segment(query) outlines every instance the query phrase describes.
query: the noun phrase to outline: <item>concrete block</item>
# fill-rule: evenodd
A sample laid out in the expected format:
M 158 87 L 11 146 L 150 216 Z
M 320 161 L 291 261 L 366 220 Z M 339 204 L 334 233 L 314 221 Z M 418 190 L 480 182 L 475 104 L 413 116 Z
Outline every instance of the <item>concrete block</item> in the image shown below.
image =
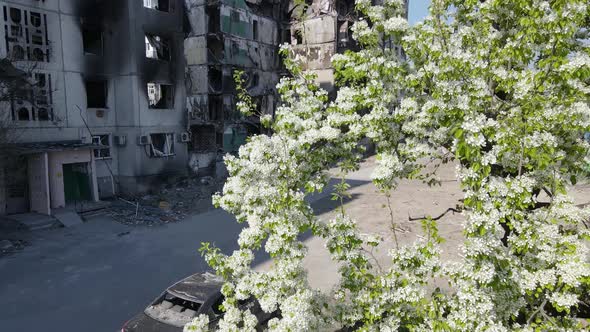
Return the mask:
M 74 226 L 80 224 L 84 223 L 83 222 L 79 215 L 75 212 L 71 211 L 61 211 L 53 214 L 53 216 L 65 226 L 68 227 Z

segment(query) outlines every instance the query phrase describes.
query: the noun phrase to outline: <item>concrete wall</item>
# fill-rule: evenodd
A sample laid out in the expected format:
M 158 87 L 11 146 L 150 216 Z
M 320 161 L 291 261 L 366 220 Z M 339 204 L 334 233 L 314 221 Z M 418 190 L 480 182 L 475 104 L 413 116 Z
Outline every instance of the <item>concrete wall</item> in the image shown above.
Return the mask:
M 30 198 L 30 210 L 37 213 L 51 215 L 50 202 L 49 168 L 48 159 L 48 153 L 40 153 L 29 156 L 28 161 L 28 172 L 29 180 L 28 178 Z

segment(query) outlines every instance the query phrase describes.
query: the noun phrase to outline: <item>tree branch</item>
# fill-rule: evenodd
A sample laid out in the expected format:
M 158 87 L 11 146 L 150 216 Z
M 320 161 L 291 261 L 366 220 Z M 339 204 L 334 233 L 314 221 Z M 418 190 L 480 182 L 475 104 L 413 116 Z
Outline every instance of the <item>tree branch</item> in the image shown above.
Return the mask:
M 437 217 L 431 217 L 432 220 L 438 220 L 445 216 L 446 214 L 450 212 L 456 213 L 460 213 L 464 210 L 458 206 L 457 208 L 449 208 Z M 429 216 L 411 217 L 409 214 L 408 216 L 408 220 L 411 221 L 423 220 L 429 218 Z

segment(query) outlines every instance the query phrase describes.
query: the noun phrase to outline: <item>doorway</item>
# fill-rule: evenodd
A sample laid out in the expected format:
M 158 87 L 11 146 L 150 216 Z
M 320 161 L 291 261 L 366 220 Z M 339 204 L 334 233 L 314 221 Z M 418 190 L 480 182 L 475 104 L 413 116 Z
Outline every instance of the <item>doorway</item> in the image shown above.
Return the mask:
M 90 181 L 88 167 L 88 163 L 72 163 L 70 164 L 63 164 L 63 170 L 64 192 L 66 204 L 82 201 L 88 201 L 92 200 Z
M 14 214 L 25 213 L 29 211 L 29 206 L 27 161 L 25 156 L 19 156 L 13 161 L 9 161 L 5 171 L 6 189 L 6 214 Z

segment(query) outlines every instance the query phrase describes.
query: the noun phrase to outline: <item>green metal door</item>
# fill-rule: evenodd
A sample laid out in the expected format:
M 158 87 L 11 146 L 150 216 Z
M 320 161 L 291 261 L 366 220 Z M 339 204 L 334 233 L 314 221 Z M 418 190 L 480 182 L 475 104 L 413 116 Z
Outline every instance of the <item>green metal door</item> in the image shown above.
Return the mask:
M 87 201 L 92 199 L 91 194 L 89 178 L 87 170 L 86 163 L 74 163 L 72 164 L 64 164 L 63 168 L 64 190 L 66 203 L 69 203 L 79 201 Z

